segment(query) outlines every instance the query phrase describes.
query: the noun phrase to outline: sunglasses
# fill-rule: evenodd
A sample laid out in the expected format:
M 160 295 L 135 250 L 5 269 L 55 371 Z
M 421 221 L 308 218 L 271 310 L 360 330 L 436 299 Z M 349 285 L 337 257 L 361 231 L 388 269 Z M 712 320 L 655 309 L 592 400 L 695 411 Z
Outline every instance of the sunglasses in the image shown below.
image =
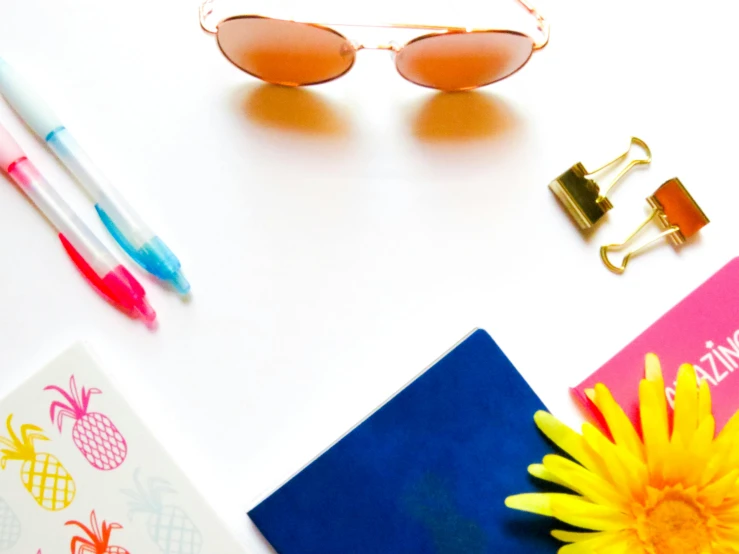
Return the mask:
M 213 25 L 215 0 L 208 0 L 200 6 L 200 24 L 205 31 L 216 36 L 219 47 L 226 58 L 242 71 L 269 83 L 293 87 L 326 83 L 345 75 L 354 65 L 358 51 L 367 49 L 392 51 L 397 71 L 403 78 L 417 85 L 444 91 L 465 91 L 495 83 L 514 74 L 527 64 L 534 52 L 545 47 L 549 39 L 549 24 L 526 0 L 515 0 L 536 19 L 540 36 L 538 40 L 518 31 L 499 29 L 477 29 L 399 24 L 393 25 L 317 24 L 252 15 L 240 15 L 223 19 Z M 350 40 L 331 27 L 380 28 L 427 31 L 401 46 L 394 44 L 368 45 Z

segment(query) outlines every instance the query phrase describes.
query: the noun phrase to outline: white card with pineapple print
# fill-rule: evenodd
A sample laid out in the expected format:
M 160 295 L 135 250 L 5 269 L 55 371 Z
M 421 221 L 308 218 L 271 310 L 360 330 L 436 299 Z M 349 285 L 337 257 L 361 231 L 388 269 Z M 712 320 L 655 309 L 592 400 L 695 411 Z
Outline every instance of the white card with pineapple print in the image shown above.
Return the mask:
M 69 349 L 0 403 L 0 553 L 9 554 L 238 554 L 244 551 L 149 432 L 108 380 L 87 348 L 79 343 Z

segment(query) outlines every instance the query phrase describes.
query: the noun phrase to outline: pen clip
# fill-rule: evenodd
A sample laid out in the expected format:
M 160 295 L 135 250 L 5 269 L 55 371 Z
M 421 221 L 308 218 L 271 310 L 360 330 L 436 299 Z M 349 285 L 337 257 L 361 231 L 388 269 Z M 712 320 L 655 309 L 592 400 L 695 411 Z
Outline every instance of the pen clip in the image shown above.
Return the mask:
M 134 314 L 134 307 L 124 304 L 112 288 L 108 286 L 104 279 L 98 276 L 89 264 L 79 253 L 63 234 L 59 233 L 59 237 L 65 250 L 73 262 L 88 281 L 103 297 L 116 307 L 130 314 Z

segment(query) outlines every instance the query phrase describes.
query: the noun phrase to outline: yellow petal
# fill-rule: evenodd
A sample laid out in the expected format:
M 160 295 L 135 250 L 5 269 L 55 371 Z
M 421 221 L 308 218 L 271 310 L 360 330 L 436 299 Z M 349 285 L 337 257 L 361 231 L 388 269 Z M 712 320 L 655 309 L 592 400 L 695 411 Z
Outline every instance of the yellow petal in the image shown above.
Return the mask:
M 576 542 L 563 547 L 558 550 L 558 554 L 645 554 L 644 548 L 633 532 L 627 531 L 619 531 L 617 532 L 595 533 L 590 534 L 595 536 L 590 540 Z
M 737 437 L 739 436 L 739 410 L 733 414 L 733 415 L 723 428 L 719 434 L 717 438 L 717 442 L 729 440 L 733 441 Z
M 720 552 L 725 552 L 730 553 L 739 552 L 739 528 L 734 527 L 729 529 L 720 528 L 715 530 L 715 534 L 718 538 L 721 549 Z
M 640 416 L 644 440 L 646 460 L 653 483 L 657 485 L 661 484 L 662 474 L 669 441 L 669 430 L 666 406 L 667 406 L 663 382 L 659 381 L 642 380 L 639 385 L 640 407 Z
M 739 444 L 739 411 L 737 411 L 730 419 L 720 432 L 713 443 L 712 448 L 712 454 L 714 458 L 720 455 L 724 465 L 720 467 L 712 460 L 714 466 L 717 472 L 722 475 L 737 466 L 734 462 L 736 457 L 735 452 L 737 452 L 736 445 Z
M 646 457 L 653 482 L 660 482 L 666 447 L 669 442 L 668 408 L 664 380 L 659 359 L 654 353 L 648 353 L 645 358 L 645 379 L 640 384 L 640 417 L 644 439 Z
M 711 449 L 711 456 L 701 479 L 702 484 L 708 483 L 720 478 L 739 466 L 739 428 L 735 425 L 726 433 L 728 425 L 731 425 L 734 420 L 733 418 L 721 432 L 718 437 L 713 443 Z
M 653 353 L 648 353 L 645 357 L 645 377 L 647 381 L 654 382 L 663 382 L 663 379 L 660 362 L 658 356 Z
M 611 546 L 607 546 L 597 551 L 597 554 L 648 554 L 646 549 L 643 543 L 634 532 L 622 532 L 623 538 L 622 542 L 620 542 Z
M 725 528 L 730 527 L 735 527 L 739 528 L 739 510 L 737 507 L 732 510 L 728 510 L 719 512 L 719 510 L 715 511 L 714 515 L 719 522 L 720 526 Z
M 595 472 L 603 472 L 603 466 L 597 456 L 587 445 L 583 437 L 562 423 L 549 413 L 544 411 L 538 411 L 534 417 L 537 426 L 549 439 L 561 449 L 585 467 Z
M 708 383 L 706 380 L 702 380 L 699 387 L 698 403 L 699 425 L 703 420 L 712 415 L 712 402 L 710 388 Z
M 560 495 L 551 497 L 550 502 L 551 512 L 555 518 L 568 524 L 584 529 L 590 529 L 598 531 L 616 531 L 628 528 L 634 523 L 632 516 L 628 515 L 617 509 L 609 507 L 596 505 L 579 497 L 568 495 Z
M 559 479 L 541 464 L 532 464 L 528 466 L 528 470 L 529 474 L 539 479 L 546 481 L 565 487 L 568 485 Z
M 686 476 L 684 486 L 696 486 L 700 484 L 701 479 L 712 453 L 711 445 L 715 434 L 715 422 L 713 416 L 709 415 L 700 423 L 691 443 L 688 447 L 688 455 L 691 466 Z
M 706 455 L 710 452 L 710 447 L 714 439 L 715 431 L 715 421 L 712 415 L 708 414 L 701 422 L 689 446 L 689 451 L 699 454 Z
M 728 442 L 724 442 L 719 445 L 715 440 L 710 448 L 710 454 L 702 473 L 698 483 L 700 487 L 704 487 L 718 478 L 724 475 L 737 466 L 731 466 L 729 462 L 731 455 L 731 450 L 736 446 Z
M 698 420 L 698 390 L 696 374 L 692 365 L 688 364 L 684 364 L 679 369 L 678 374 L 676 392 L 675 398 L 674 421 L 672 440 L 679 436 L 683 445 L 689 445 L 697 428 Z
M 628 480 L 625 474 L 625 470 L 618 461 L 613 452 L 615 446 L 596 428 L 592 424 L 586 423 L 582 425 L 583 435 L 586 442 L 599 456 L 605 465 L 607 473 L 605 478 L 615 485 L 618 490 L 626 490 L 628 486 Z
M 725 518 L 730 518 L 739 517 L 739 498 L 732 499 L 728 499 L 724 502 L 718 507 L 714 508 L 713 513 L 715 517 L 721 521 Z
M 597 504 L 614 507 L 626 511 L 629 507 L 629 501 L 608 481 L 577 464 L 560 456 L 550 455 L 544 458 L 544 467 L 552 474 L 566 484 L 567 487 L 582 495 L 586 498 Z
M 616 402 L 608 388 L 601 384 L 597 384 L 595 388 L 596 398 L 595 403 L 606 420 L 609 429 L 616 443 L 628 449 L 634 456 L 642 461 L 645 461 L 644 451 L 644 447 L 631 422 L 622 409 Z
M 680 435 L 673 432 L 673 438 L 669 445 L 667 452 L 664 469 L 664 479 L 666 484 L 672 486 L 680 484 L 684 481 L 691 469 L 691 460 L 688 454 L 687 449 L 683 443 Z
M 631 498 L 639 502 L 643 501 L 645 492 L 649 477 L 647 470 L 643 463 L 629 453 L 626 449 L 611 442 L 597 429 L 592 425 L 587 423 L 583 425 L 583 434 L 587 443 L 594 451 L 598 452 L 606 467 L 609 476 L 608 480 L 623 494 L 629 494 Z
M 737 478 L 739 478 L 739 469 L 735 469 L 722 478 L 701 490 L 698 497 L 700 502 L 705 506 L 714 507 L 721 505 L 728 494 L 733 491 L 739 490 L 737 486 Z
M 584 541 L 606 536 L 611 533 L 601 532 L 575 532 L 558 530 L 554 530 L 550 532 L 554 538 L 563 542 L 572 543 Z
M 517 510 L 536 514 L 549 517 L 553 517 L 551 506 L 551 497 L 561 493 L 525 493 L 507 497 L 505 500 L 506 507 Z

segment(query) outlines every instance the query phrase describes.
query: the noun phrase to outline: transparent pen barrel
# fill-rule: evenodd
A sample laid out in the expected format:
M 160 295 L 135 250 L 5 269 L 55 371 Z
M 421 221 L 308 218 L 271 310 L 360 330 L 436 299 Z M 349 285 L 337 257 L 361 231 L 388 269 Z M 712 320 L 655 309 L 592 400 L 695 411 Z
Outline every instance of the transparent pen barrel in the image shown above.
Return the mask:
M 98 207 L 102 209 L 131 244 L 136 249 L 140 248 L 152 239 L 154 234 L 130 206 L 116 192 L 68 130 L 62 127 L 51 134 L 47 139 L 48 144 L 84 188 Z
M 119 265 L 106 248 L 84 223 L 71 209 L 53 188 L 49 185 L 30 161 L 24 159 L 11 166 L 9 173 L 19 187 L 30 199 L 54 226 L 70 243 L 91 267 L 96 274 L 102 278 Z

